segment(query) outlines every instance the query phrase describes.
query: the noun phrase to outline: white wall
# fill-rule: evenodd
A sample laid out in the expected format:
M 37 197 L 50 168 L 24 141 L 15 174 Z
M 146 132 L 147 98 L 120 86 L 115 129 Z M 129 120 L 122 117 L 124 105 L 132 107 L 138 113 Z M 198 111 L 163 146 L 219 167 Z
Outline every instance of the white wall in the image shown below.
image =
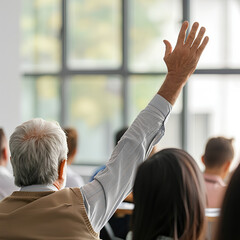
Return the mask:
M 20 75 L 19 66 L 20 62 L 19 57 L 19 50 L 20 30 L 19 26 L 20 12 L 20 0 L 1 0 L 0 3 L 0 126 L 3 127 L 8 138 L 14 129 L 20 122 Z

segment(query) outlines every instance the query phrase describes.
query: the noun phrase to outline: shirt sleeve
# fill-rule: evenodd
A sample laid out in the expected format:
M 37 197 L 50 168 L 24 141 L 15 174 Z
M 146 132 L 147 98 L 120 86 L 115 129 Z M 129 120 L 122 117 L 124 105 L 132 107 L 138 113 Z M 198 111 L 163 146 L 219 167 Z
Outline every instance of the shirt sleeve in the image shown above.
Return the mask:
M 83 196 L 86 209 L 88 216 L 93 228 L 98 233 L 114 213 L 119 205 L 126 197 L 130 193 L 132 189 L 137 168 L 148 156 L 151 152 L 152 148 L 157 144 L 164 134 L 165 128 L 165 123 L 171 111 L 172 105 L 159 95 L 156 95 L 148 105 L 138 116 L 118 143 L 113 152 L 110 159 L 106 165 L 106 168 L 98 174 L 92 182 L 87 184 L 80 189 Z

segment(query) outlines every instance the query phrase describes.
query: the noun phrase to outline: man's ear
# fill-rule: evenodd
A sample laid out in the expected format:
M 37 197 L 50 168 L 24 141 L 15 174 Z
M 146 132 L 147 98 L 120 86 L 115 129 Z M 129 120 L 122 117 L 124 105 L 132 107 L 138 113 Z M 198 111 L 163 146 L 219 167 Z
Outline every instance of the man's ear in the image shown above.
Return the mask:
M 3 155 L 6 160 L 8 160 L 8 151 L 6 147 L 3 149 Z
M 231 161 L 227 161 L 224 166 L 224 171 L 227 172 L 228 172 L 229 169 L 231 164 Z
M 2 161 L 5 167 L 7 165 L 8 161 L 8 151 L 6 147 L 5 146 L 2 150 L 2 154 L 1 152 L 2 156 Z
M 202 163 L 205 165 L 205 163 L 204 154 L 201 158 Z
M 57 178 L 62 179 L 64 178 L 64 170 L 66 166 L 66 162 L 68 161 L 64 160 L 60 163 L 59 170 L 59 177 Z

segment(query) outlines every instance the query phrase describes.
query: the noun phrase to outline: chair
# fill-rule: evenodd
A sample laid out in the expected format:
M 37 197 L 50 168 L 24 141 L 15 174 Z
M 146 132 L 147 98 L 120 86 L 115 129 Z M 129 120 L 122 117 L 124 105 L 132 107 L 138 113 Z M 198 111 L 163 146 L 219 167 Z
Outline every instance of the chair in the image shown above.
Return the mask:
M 214 238 L 214 233 L 217 225 L 218 219 L 220 215 L 220 209 L 218 208 L 209 208 L 205 209 L 205 214 L 207 221 L 206 236 L 206 240 L 213 240 Z

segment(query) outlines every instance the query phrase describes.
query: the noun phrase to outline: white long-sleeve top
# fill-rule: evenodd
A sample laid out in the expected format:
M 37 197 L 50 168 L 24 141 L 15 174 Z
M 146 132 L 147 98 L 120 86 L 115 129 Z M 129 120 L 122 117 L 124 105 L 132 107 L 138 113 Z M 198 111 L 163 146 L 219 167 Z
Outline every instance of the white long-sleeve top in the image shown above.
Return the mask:
M 97 232 L 99 232 L 129 193 L 132 189 L 136 172 L 139 165 L 146 159 L 152 150 L 153 146 L 157 144 L 164 134 L 166 121 L 170 113 L 172 108 L 171 104 L 159 95 L 156 95 L 148 105 L 138 116 L 121 139 L 115 148 L 104 170 L 99 173 L 92 182 L 87 184 L 80 188 L 84 201 L 87 214 L 93 228 Z M 58 190 L 53 186 L 34 185 L 30 186 L 24 187 L 20 191 L 54 191 Z
M 105 169 L 98 174 L 92 182 L 82 187 L 81 191 L 84 198 L 85 204 L 89 219 L 95 231 L 99 232 L 101 229 L 116 210 L 119 205 L 126 197 L 130 193 L 132 189 L 137 168 L 148 156 L 151 152 L 153 146 L 157 144 L 164 134 L 165 128 L 164 126 L 167 118 L 172 108 L 169 102 L 159 95 L 156 95 L 148 105 L 138 116 L 121 139 L 112 154 L 110 159 L 107 164 Z

